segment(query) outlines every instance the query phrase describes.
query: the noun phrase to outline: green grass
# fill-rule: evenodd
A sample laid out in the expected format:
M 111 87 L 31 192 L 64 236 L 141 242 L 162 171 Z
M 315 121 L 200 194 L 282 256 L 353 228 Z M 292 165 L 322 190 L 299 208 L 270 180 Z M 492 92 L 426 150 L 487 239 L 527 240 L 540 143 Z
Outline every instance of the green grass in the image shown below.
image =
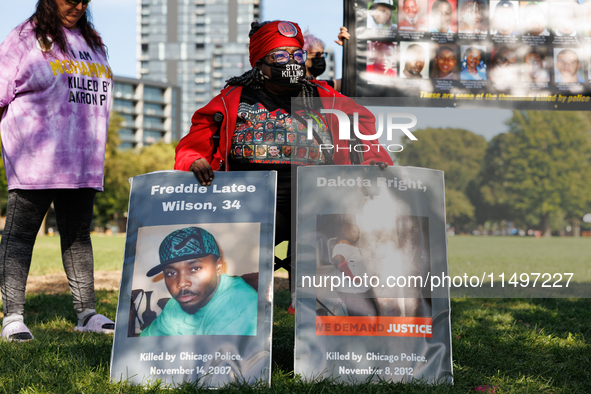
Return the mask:
M 110 236 L 94 235 L 92 238 L 95 266 L 96 270 L 107 271 L 122 270 L 125 241 L 125 236 Z M 37 238 L 34 249 L 30 274 L 35 275 L 55 274 L 63 271 L 63 267 L 61 257 L 61 251 L 59 237 L 50 237 L 46 236 Z
M 237 385 L 220 390 L 225 393 L 468 393 L 478 386 L 498 386 L 501 393 L 591 393 L 591 299 L 460 299 L 452 301 L 452 332 L 455 385 L 434 387 L 422 383 L 400 384 L 369 384 L 347 385 L 326 379 L 310 383 L 293 377 L 293 317 L 285 313 L 290 297 L 288 291 L 281 291 L 275 296 L 275 321 L 274 325 L 272 387 L 268 388 L 263 385 L 252 387 Z M 37 340 L 26 344 L 0 343 L 0 393 L 170 393 L 170 390 L 153 387 L 146 389 L 109 381 L 109 362 L 113 337 L 96 334 L 82 334 L 73 332 L 75 319 L 69 294 L 57 295 L 34 295 L 27 298 L 27 321 Z M 117 292 L 98 291 L 98 311 L 114 317 L 117 299 Z M 212 392 L 191 385 L 187 385 L 172 391 L 181 393 Z
M 293 317 L 285 313 L 290 299 L 288 291 L 275 293 L 272 388 L 260 385 L 252 387 L 236 385 L 218 391 L 224 393 L 472 393 L 477 386 L 497 386 L 497 393 L 591 393 L 591 299 L 452 299 L 452 333 L 454 372 L 454 386 L 432 386 L 423 383 L 393 384 L 388 383 L 348 385 L 326 379 L 310 383 L 293 376 Z M 111 383 L 108 376 L 112 337 L 95 334 L 74 333 L 75 316 L 69 294 L 55 295 L 28 295 L 26 307 L 27 322 L 36 337 L 36 341 L 20 344 L 0 343 L 0 393 L 168 393 L 172 391 L 154 386 L 146 389 L 121 383 Z M 549 240 L 515 238 L 454 237 L 449 239 L 450 273 L 472 269 L 501 270 L 504 264 L 516 264 L 522 272 L 543 266 L 563 270 L 573 265 L 589 267 L 588 258 L 591 254 L 591 239 L 554 238 Z M 123 237 L 94 237 L 96 267 L 100 270 L 120 269 L 123 251 Z M 57 238 L 43 238 L 36 246 L 34 266 L 40 265 L 39 256 L 48 261 L 46 250 L 54 249 L 54 267 L 46 272 L 61 272 Z M 117 292 L 97 291 L 98 311 L 114 317 L 117 301 Z M 181 393 L 212 392 L 192 385 L 186 385 L 173 391 Z
M 570 272 L 577 271 L 573 279 L 579 282 L 591 282 L 591 266 L 588 261 L 591 254 L 591 238 L 556 237 L 548 239 L 537 239 L 530 237 L 488 237 L 457 236 L 448 238 L 448 258 L 451 275 L 459 275 L 465 272 L 480 275 L 484 272 Z M 31 270 L 31 275 L 40 275 L 63 272 L 59 241 L 59 237 L 39 237 L 35 245 Z M 92 237 L 96 270 L 108 271 L 121 269 L 122 265 L 125 239 L 123 236 L 102 236 L 96 235 Z M 286 248 L 283 244 L 276 254 L 284 256 Z
M 574 272 L 573 281 L 580 282 L 591 282 L 591 266 L 590 262 L 591 250 L 591 237 L 586 238 L 558 237 L 536 239 L 532 237 L 488 237 L 456 236 L 448 238 L 448 258 L 450 275 L 459 275 L 465 272 L 477 275 L 486 272 L 516 272 L 520 273 L 543 272 L 553 273 L 558 272 Z

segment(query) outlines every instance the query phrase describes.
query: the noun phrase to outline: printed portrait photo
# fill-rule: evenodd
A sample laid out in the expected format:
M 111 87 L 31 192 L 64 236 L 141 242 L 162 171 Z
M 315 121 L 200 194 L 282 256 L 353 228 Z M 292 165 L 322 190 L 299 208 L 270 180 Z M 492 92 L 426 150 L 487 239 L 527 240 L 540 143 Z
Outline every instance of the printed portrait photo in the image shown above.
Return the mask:
M 368 78 L 396 77 L 397 73 L 397 42 L 379 41 L 367 41 L 367 60 L 366 69 Z
M 551 2 L 549 8 L 551 30 L 554 35 L 558 37 L 577 37 L 579 34 L 578 30 L 579 30 L 577 14 L 583 10 L 580 8 L 576 2 Z
M 510 84 L 519 80 L 519 75 L 521 70 L 518 57 L 518 48 L 511 45 L 505 45 L 493 47 L 491 54 L 491 63 L 490 80 L 496 83 Z
M 316 272 L 318 277 L 329 276 L 347 277 L 380 276 L 385 280 L 384 272 L 392 276 L 419 276 L 425 279 L 430 270 L 429 221 L 427 217 L 399 215 L 387 228 L 380 228 L 379 234 L 373 226 L 367 226 L 358 215 L 346 214 L 318 215 L 316 232 L 317 256 Z M 316 316 L 388 316 L 431 317 L 431 297 L 429 288 L 410 288 L 403 290 L 399 288 L 383 289 L 377 290 L 364 283 L 346 281 L 336 288 L 318 287 Z
M 558 48 L 554 47 L 554 67 L 555 83 L 583 83 L 584 82 L 583 72 L 584 52 L 582 48 Z
M 487 80 L 486 54 L 484 46 L 474 45 L 469 46 L 467 45 L 461 45 L 461 65 L 460 80 Z
M 256 152 L 256 157 L 259 158 L 265 158 L 267 155 L 267 146 L 265 145 L 257 145 L 255 146 Z
M 287 133 L 287 142 L 290 144 L 295 144 L 297 139 L 297 134 L 295 133 Z
M 397 27 L 397 4 L 392 0 L 377 0 L 368 2 L 367 19 L 367 29 L 374 29 L 390 31 L 395 32 Z
M 521 23 L 520 23 L 522 34 L 532 36 L 549 36 L 550 32 L 548 29 L 548 2 L 528 2 L 522 1 L 520 4 L 520 17 Z
M 550 81 L 550 73 L 549 71 L 552 58 L 548 56 L 546 48 L 533 47 L 527 50 L 523 58 L 522 65 L 522 79 L 524 82 L 537 83 L 546 83 Z
M 398 27 L 399 31 L 422 31 L 426 32 L 428 29 L 427 14 L 428 16 L 428 4 L 427 0 L 399 0 L 399 14 Z
M 401 42 L 401 47 L 400 74 L 401 78 L 416 79 L 429 79 L 429 43 L 423 42 Z
M 247 158 L 251 158 L 254 157 L 254 145 L 244 145 L 243 148 L 243 156 Z
M 319 158 L 319 152 L 318 148 L 309 148 L 309 158 L 312 160 L 318 160 Z
M 519 35 L 519 25 L 518 21 L 519 11 L 519 1 L 509 1 L 503 0 L 501 1 L 491 1 L 490 5 L 491 25 L 490 23 L 491 34 L 496 35 Z
M 434 33 L 457 33 L 457 0 L 429 0 L 429 32 Z
M 442 44 L 436 46 L 434 56 L 432 60 L 432 78 L 437 79 L 441 79 L 458 80 L 458 60 L 457 46 L 453 44 Z
M 279 158 L 280 156 L 280 147 L 276 145 L 272 145 L 268 147 L 268 157 L 271 158 Z
M 293 147 L 291 146 L 283 146 L 282 149 L 282 157 L 285 158 L 291 158 L 293 155 Z
M 298 159 L 307 159 L 308 157 L 308 148 L 299 146 L 297 147 L 296 148 L 296 154 L 295 158 Z
M 260 223 L 216 223 L 212 224 L 152 226 L 139 228 L 133 276 L 128 337 L 195 335 L 256 335 L 257 329 L 258 282 L 260 243 Z
M 458 32 L 466 34 L 487 34 L 489 25 L 489 12 L 487 0 L 459 0 L 458 13 Z

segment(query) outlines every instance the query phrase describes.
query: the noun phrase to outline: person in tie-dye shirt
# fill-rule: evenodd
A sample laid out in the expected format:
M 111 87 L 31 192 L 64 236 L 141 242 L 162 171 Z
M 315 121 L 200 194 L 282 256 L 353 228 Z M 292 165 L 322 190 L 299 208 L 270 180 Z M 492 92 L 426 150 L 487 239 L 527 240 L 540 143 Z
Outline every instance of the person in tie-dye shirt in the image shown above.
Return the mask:
M 90 231 L 95 193 L 103 190 L 104 158 L 112 91 L 112 72 L 107 62 L 106 49 L 100 36 L 94 29 L 87 6 L 90 0 L 39 0 L 34 14 L 26 21 L 14 29 L 0 46 L 0 126 L 2 142 L 2 154 L 9 188 L 6 223 L 0 244 L 0 285 L 2 292 L 4 317 L 2 327 L 2 338 L 11 341 L 32 340 L 33 336 L 24 323 L 25 289 L 35 238 L 49 206 L 53 202 L 60 234 L 63 262 L 73 296 L 74 306 L 78 315 L 77 331 L 112 332 L 114 327 L 111 320 L 95 312 L 92 245 Z

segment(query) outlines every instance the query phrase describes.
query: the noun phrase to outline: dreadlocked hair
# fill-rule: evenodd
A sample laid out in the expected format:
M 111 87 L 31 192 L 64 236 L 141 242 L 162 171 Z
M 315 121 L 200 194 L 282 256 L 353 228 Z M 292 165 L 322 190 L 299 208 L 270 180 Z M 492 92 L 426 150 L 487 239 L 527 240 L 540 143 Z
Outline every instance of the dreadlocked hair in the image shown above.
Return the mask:
M 261 70 L 260 70 L 255 66 L 250 70 L 239 76 L 233 77 L 227 80 L 225 86 L 245 86 L 255 90 L 264 89 L 264 78 Z M 313 107 L 313 99 L 316 87 L 311 81 L 313 77 L 304 76 L 300 81 L 300 85 L 301 87 L 299 96 L 303 98 L 303 103 L 305 107 Z M 277 21 L 265 21 L 263 22 L 255 21 L 251 23 L 251 29 L 249 33 L 249 39 L 263 26 L 269 23 L 275 22 Z
M 303 99 L 303 103 L 305 107 L 312 108 L 314 107 L 313 97 L 316 89 L 316 85 L 310 81 L 314 78 L 309 76 L 304 76 L 301 81 L 301 89 L 300 94 Z
M 239 76 L 233 77 L 227 80 L 226 81 L 226 87 L 231 86 L 246 86 L 255 90 L 259 90 L 264 88 L 263 79 L 262 74 L 258 68 L 254 67 L 252 69 Z
M 56 45 L 63 53 L 69 53 L 70 48 L 65 35 L 62 29 L 62 23 L 59 10 L 57 7 L 55 0 L 38 0 L 36 11 L 27 21 L 32 24 L 37 39 L 46 52 L 51 52 L 52 45 Z M 106 55 L 107 51 L 102 39 L 96 31 L 92 22 L 92 18 L 88 8 L 79 20 L 76 25 L 87 44 L 94 52 L 101 52 Z

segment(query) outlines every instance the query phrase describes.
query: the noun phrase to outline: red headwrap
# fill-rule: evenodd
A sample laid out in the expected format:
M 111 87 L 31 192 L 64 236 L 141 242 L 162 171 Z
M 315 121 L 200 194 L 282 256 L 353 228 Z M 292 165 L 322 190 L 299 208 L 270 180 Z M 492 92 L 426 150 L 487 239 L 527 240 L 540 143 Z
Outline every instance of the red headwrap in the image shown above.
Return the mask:
M 250 38 L 249 51 L 249 60 L 252 67 L 256 62 L 264 57 L 272 50 L 279 47 L 285 47 L 289 46 L 302 48 L 304 45 L 304 39 L 300 28 L 296 23 L 285 21 L 274 21 L 263 26 Z

